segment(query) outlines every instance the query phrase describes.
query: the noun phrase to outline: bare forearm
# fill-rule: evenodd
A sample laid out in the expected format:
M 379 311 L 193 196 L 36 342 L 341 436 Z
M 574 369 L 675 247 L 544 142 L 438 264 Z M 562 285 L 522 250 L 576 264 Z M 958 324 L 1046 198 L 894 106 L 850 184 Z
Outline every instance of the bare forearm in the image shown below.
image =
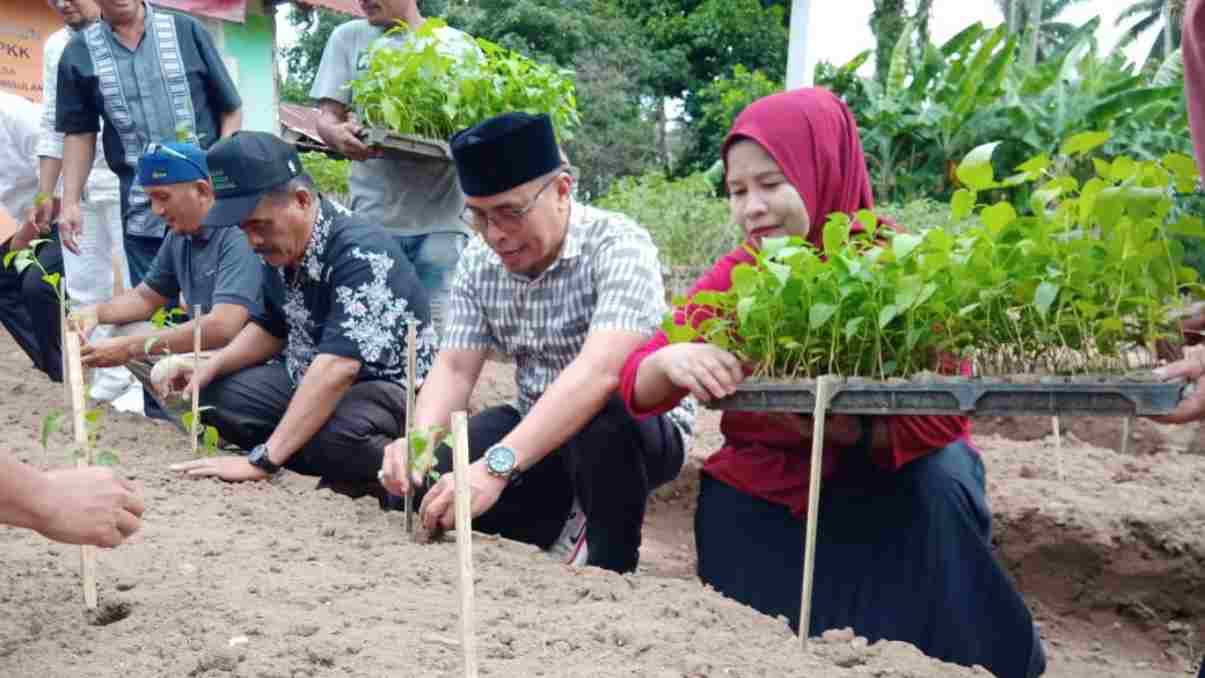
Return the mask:
M 34 468 L 5 455 L 0 457 L 0 523 L 25 528 L 36 529 L 42 523 L 47 501 L 48 482 L 43 474 Z
M 222 114 L 220 126 L 221 126 L 220 135 L 223 138 L 229 137 L 242 128 L 243 120 L 243 116 L 242 109 L 240 108 L 228 113 Z
M 222 349 L 233 341 L 242 329 L 246 326 L 249 314 L 245 308 L 231 304 L 222 304 L 201 318 L 201 350 L 206 351 Z M 194 330 L 195 320 L 189 321 L 153 334 L 157 340 L 149 353 L 188 353 L 194 350 Z M 143 350 L 144 344 L 138 348 Z
M 39 156 L 39 192 L 46 195 L 53 195 L 57 186 L 62 170 L 63 162 L 61 158 L 56 158 L 44 156 Z
M 248 323 L 229 344 L 218 352 L 212 359 L 215 379 L 251 366 L 262 364 L 280 352 L 284 343 L 283 339 L 276 337 L 256 323 Z
M 109 324 L 120 325 L 149 320 L 156 310 L 168 302 L 167 298 L 157 294 L 145 284 L 140 284 L 133 289 L 96 306 L 97 320 L 100 324 Z
M 293 396 L 283 417 L 268 440 L 267 445 L 274 463 L 281 465 L 310 440 L 329 420 L 342 398 L 355 383 L 360 370 L 360 362 L 353 359 L 321 353 L 311 364 Z
M 428 374 L 419 393 L 411 422 L 414 429 L 428 429 L 436 425 L 449 430 L 451 413 L 460 410 L 467 410 L 470 397 L 485 359 L 484 353 L 453 351 L 443 351 L 438 354 L 434 365 Z
M 65 135 L 62 165 L 63 181 L 63 203 L 77 206 L 81 200 L 85 184 L 93 164 L 95 155 L 96 134 L 92 133 Z
M 320 138 L 327 144 L 333 148 L 336 144 L 336 132 L 335 127 L 346 120 L 346 107 L 340 103 L 329 99 L 323 99 L 319 105 L 320 111 L 316 125 L 316 130 Z

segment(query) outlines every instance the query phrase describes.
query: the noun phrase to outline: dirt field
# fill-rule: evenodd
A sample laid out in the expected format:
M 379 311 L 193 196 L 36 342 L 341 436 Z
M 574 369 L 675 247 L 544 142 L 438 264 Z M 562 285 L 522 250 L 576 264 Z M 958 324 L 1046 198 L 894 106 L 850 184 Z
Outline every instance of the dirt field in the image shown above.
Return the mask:
M 123 471 L 141 486 L 149 504 L 144 530 L 122 549 L 100 553 L 100 596 L 110 613 L 102 626 L 84 619 L 78 583 L 78 548 L 50 544 L 33 533 L 0 528 L 0 675 L 6 678 L 76 676 L 455 676 L 459 668 L 455 552 L 453 542 L 424 547 L 409 544 L 394 514 L 381 514 L 373 500 L 354 501 L 313 489 L 316 481 L 291 474 L 276 484 L 237 485 L 176 479 L 165 467 L 190 455 L 184 437 L 167 425 L 109 412 L 100 445 L 120 453 Z M 1167 449 L 1205 449 L 1201 442 L 1171 440 L 1168 431 L 1141 421 L 1142 442 L 1125 455 L 1067 440 L 1062 454 L 1065 479 L 1058 480 L 1048 421 L 983 421 L 978 440 L 987 460 L 999 550 L 1039 618 L 1051 658 L 1050 676 L 1148 678 L 1186 675 L 1205 645 L 1205 458 Z M 629 577 L 557 565 L 532 548 L 479 536 L 475 539 L 478 649 L 483 676 L 971 676 L 987 672 L 940 664 L 899 643 L 869 646 L 850 634 L 834 633 L 801 656 L 784 625 L 708 592 L 693 579 L 692 519 L 698 471 L 691 470 L 657 493 L 646 528 L 641 573 Z M 66 464 L 65 452 L 42 453 L 36 438 L 42 412 L 61 408 L 63 390 L 36 374 L 6 335 L 0 342 L 0 419 L 9 431 L 4 449 L 37 466 Z M 496 403 L 513 392 L 508 366 L 491 363 L 474 403 Z M 1107 422 L 1078 422 L 1070 430 L 1094 442 L 1108 442 Z M 715 413 L 706 414 L 697 456 L 718 445 Z

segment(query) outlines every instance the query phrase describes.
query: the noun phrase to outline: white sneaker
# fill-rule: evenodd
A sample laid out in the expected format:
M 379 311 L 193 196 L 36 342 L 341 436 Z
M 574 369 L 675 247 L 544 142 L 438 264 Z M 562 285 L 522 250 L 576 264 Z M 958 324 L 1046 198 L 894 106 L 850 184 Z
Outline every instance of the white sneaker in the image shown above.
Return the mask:
M 89 397 L 93 400 L 99 402 L 110 402 L 125 394 L 132 384 L 137 385 L 136 381 L 127 369 L 123 367 L 117 368 L 101 368 L 93 370 L 92 386 L 89 390 Z
M 117 411 L 144 415 L 144 405 L 143 390 L 140 383 L 136 382 L 130 386 L 119 396 L 111 400 L 111 404 Z
M 576 498 L 560 535 L 547 551 L 554 558 L 568 565 L 577 566 L 584 566 L 588 558 L 586 515 L 581 508 Z

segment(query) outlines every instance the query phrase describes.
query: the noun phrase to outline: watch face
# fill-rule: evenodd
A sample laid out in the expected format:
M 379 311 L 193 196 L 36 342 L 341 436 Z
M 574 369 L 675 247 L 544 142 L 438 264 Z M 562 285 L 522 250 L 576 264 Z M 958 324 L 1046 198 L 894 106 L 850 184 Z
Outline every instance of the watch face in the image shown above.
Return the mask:
M 488 469 L 493 473 L 497 475 L 505 475 L 510 473 L 514 468 L 516 457 L 515 452 L 509 448 L 505 447 L 495 447 L 488 452 L 486 461 Z

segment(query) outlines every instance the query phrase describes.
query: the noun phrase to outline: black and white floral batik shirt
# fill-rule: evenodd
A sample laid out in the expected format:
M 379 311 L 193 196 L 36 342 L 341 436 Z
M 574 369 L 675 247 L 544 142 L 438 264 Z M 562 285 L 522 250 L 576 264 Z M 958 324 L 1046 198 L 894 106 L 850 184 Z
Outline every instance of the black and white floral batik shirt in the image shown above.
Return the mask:
M 413 268 L 393 238 L 388 236 L 381 227 L 365 224 L 339 205 L 322 199 L 319 214 L 300 266 L 289 268 L 265 267 L 265 311 L 252 319 L 273 335 L 286 340 L 282 358 L 294 385 L 300 384 L 308 367 L 319 354 L 331 354 L 361 361 L 359 381 L 386 380 L 405 386 L 410 375 L 406 375 L 406 340 L 409 324 L 416 323 L 417 388 L 435 359 L 436 340 L 430 317 L 428 297 Z

